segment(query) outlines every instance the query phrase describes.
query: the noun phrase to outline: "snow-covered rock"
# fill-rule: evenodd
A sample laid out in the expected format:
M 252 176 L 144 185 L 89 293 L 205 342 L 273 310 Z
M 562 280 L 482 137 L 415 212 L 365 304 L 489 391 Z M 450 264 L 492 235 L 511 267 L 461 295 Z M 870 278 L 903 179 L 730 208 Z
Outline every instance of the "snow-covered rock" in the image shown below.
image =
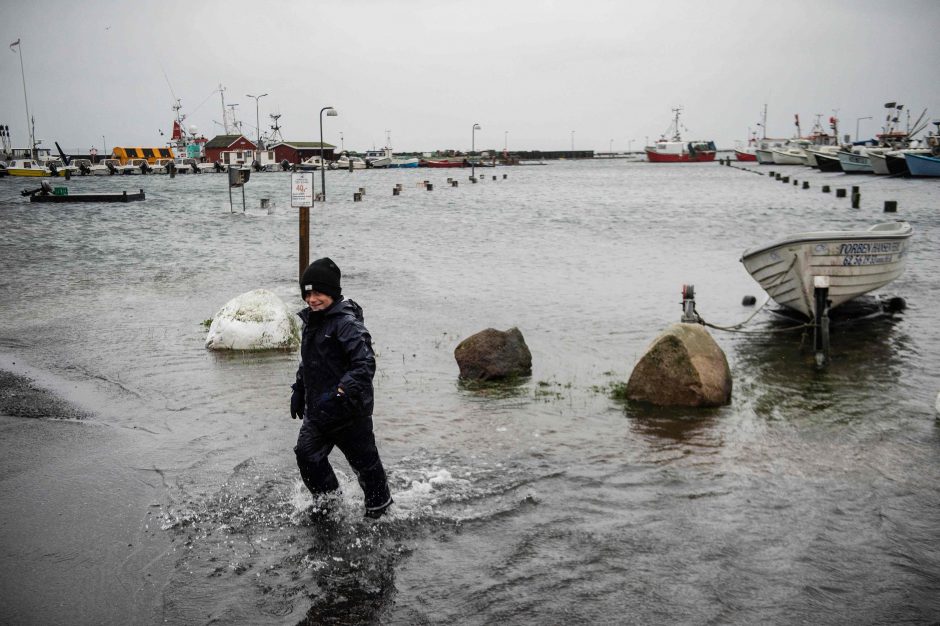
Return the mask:
M 269 290 L 257 289 L 237 296 L 225 304 L 213 318 L 206 340 L 206 348 L 213 350 L 244 350 L 248 351 L 278 349 L 290 350 L 296 348 L 300 342 L 300 321 L 278 296 Z

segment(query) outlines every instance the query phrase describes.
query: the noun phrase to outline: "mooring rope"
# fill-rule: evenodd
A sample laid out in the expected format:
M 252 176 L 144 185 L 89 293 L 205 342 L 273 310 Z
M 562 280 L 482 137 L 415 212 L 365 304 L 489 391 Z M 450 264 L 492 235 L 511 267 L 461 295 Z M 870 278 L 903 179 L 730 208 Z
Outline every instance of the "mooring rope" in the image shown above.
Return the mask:
M 697 310 L 694 311 L 698 322 L 707 327 L 728 332 L 736 332 L 744 334 L 754 334 L 787 332 L 814 327 L 815 323 L 812 321 L 795 326 L 778 329 L 768 329 L 752 331 L 748 330 L 742 330 L 742 327 L 749 323 L 771 300 L 771 296 L 768 295 L 764 302 L 748 317 L 744 320 L 736 324 L 728 326 L 724 326 L 710 323 L 705 321 L 699 314 Z M 793 267 L 797 259 L 797 255 L 793 255 L 790 263 L 784 272 L 782 272 L 774 282 L 765 289 L 768 293 L 782 282 Z

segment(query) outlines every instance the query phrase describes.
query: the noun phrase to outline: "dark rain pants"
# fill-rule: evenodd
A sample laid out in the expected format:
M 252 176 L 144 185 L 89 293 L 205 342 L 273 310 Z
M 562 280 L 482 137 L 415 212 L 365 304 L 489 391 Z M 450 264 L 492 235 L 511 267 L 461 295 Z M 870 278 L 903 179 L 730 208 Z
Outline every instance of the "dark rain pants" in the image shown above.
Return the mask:
M 355 473 L 365 496 L 365 509 L 370 510 L 381 509 L 388 505 L 391 498 L 385 471 L 380 459 L 375 441 L 371 416 L 329 422 L 304 418 L 294 450 L 303 481 L 314 496 L 331 492 L 339 489 L 339 483 L 329 462 L 328 457 L 334 446 L 339 448 Z

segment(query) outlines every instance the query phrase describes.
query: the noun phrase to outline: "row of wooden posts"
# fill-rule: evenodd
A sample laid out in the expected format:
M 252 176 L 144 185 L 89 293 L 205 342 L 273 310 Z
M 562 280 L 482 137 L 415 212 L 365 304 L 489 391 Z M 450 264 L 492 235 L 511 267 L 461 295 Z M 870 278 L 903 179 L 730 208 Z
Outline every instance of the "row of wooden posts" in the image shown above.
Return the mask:
M 309 261 L 309 244 L 310 228 L 309 207 L 301 207 L 299 211 L 299 278 L 303 275 Z M 366 187 L 360 187 L 353 195 L 353 202 L 360 202 L 366 194 Z M 428 179 L 417 183 L 418 188 L 423 187 L 428 191 L 433 191 L 433 184 Z M 396 196 L 401 194 L 403 187 L 401 183 L 394 185 L 392 192 Z M 458 187 L 458 180 L 449 177 L 446 182 L 453 187 Z M 470 183 L 476 183 L 483 179 L 473 176 L 469 176 Z M 504 180 L 508 178 L 507 174 L 501 175 Z M 493 175 L 492 180 L 497 180 L 497 176 Z
M 860 186 L 851 186 L 851 204 L 852 208 L 856 209 L 860 208 L 861 198 Z M 769 171 L 768 174 L 772 179 L 788 185 L 791 181 L 791 177 L 775 171 Z M 893 213 L 897 212 L 898 204 L 896 200 L 886 200 L 884 204 L 884 213 Z M 731 165 L 731 159 L 726 160 L 722 159 L 718 163 L 746 171 L 756 173 L 763 176 L 765 173 Z M 836 198 L 843 198 L 847 196 L 847 188 L 835 188 Z M 821 189 L 823 193 L 830 193 L 832 190 L 830 185 L 823 185 Z M 802 189 L 810 189 L 810 181 L 802 180 Z M 800 184 L 799 179 L 793 178 L 792 182 L 795 186 Z
M 851 187 L 851 204 L 852 208 L 856 209 L 860 208 L 861 198 L 860 186 L 855 185 Z M 886 200 L 884 204 L 884 212 L 889 213 L 893 213 L 897 211 L 898 202 L 894 200 Z M 790 176 L 785 176 L 778 172 L 772 171 L 768 174 L 786 185 L 790 182 Z M 843 198 L 847 196 L 847 188 L 835 188 L 836 198 Z M 821 189 L 823 193 L 830 193 L 832 190 L 830 185 L 823 185 Z M 802 189 L 809 189 L 810 185 L 809 181 L 804 180 L 802 183 Z M 792 185 L 798 185 L 800 181 L 794 177 Z
M 366 194 L 366 187 L 360 187 L 359 190 L 353 193 L 353 201 L 357 202 L 361 201 Z M 418 188 L 424 188 L 428 191 L 433 191 L 434 185 L 430 180 L 424 180 L 417 183 Z M 399 183 L 392 188 L 392 195 L 399 196 L 403 190 L 403 185 Z M 458 180 L 451 178 L 447 178 L 447 185 L 454 187 L 458 187 Z M 469 176 L 470 183 L 476 183 L 484 179 L 478 178 L 474 176 Z M 502 177 L 504 180 L 508 178 L 508 174 L 503 174 Z M 492 178 L 494 181 L 498 179 L 497 175 L 493 175 Z

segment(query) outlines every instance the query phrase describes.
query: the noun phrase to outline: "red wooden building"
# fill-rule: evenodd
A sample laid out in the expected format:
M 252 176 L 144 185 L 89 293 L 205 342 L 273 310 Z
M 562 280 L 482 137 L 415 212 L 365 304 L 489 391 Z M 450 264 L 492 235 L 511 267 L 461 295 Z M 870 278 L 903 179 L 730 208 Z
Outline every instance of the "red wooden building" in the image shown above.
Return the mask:
M 227 151 L 250 151 L 254 152 L 257 148 L 256 143 L 251 141 L 242 135 L 218 135 L 206 143 L 204 148 L 205 152 L 205 157 L 208 162 L 222 161 L 221 153 Z
M 321 142 L 286 141 L 267 146 L 267 150 L 274 150 L 275 154 L 275 160 L 278 162 L 285 160 L 292 164 L 299 163 L 312 156 L 320 156 L 321 152 Z M 328 161 L 335 160 L 335 146 L 324 142 L 322 145 L 324 159 Z

